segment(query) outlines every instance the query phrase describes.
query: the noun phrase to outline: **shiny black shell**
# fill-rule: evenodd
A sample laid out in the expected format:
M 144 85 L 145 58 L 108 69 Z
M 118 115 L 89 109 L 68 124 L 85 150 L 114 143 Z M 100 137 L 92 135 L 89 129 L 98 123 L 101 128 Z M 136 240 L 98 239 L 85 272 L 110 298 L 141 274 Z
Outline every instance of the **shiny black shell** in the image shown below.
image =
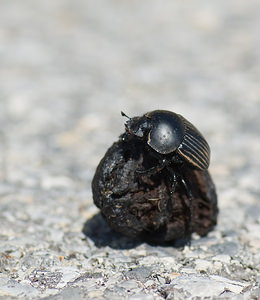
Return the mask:
M 170 154 L 179 156 L 182 160 L 186 161 L 196 168 L 202 170 L 204 170 L 208 168 L 210 160 L 210 149 L 208 143 L 199 131 L 187 120 L 182 116 L 173 112 L 164 110 L 156 110 L 147 113 L 141 117 L 135 117 L 126 122 L 126 127 L 127 131 L 143 139 L 146 139 L 146 143 L 159 154 L 166 155 Z
M 183 122 L 180 117 L 176 114 L 171 112 L 165 111 L 153 111 L 155 112 L 148 113 L 144 116 L 151 120 L 151 129 L 148 134 L 148 138 L 147 142 L 153 149 L 159 153 L 164 154 L 168 154 L 174 151 L 178 148 L 182 141 L 185 133 L 185 130 Z

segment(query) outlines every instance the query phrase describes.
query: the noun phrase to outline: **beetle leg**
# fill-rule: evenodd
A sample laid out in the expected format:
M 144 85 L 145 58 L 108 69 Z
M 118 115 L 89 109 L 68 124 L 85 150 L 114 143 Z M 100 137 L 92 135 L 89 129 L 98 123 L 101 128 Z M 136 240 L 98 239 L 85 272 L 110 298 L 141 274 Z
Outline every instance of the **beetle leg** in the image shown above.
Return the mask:
M 148 169 L 142 170 L 144 169 L 139 169 L 135 170 L 135 174 L 136 173 L 140 175 L 145 175 L 150 176 L 155 174 L 163 170 L 166 165 L 167 167 L 168 162 L 164 159 L 163 159 L 159 161 L 159 164 Z
M 173 178 L 171 186 L 171 192 L 170 190 L 171 195 L 174 195 L 175 190 L 177 183 L 177 177 L 175 172 L 173 172 Z
M 193 219 L 193 196 L 190 189 L 189 188 L 184 178 L 181 175 L 181 181 L 186 191 L 188 197 L 189 203 L 190 219 L 189 221 L 188 232 L 190 235 L 192 231 Z
M 172 177 L 171 188 L 170 192 L 172 196 L 173 195 L 175 191 L 176 186 L 178 182 L 178 178 L 175 171 L 170 167 L 166 166 L 166 167 L 168 171 L 171 175 Z
M 189 244 L 190 242 L 190 236 L 192 227 L 193 219 L 193 196 L 187 184 L 180 171 L 179 170 L 175 170 L 170 167 L 166 166 L 167 169 L 171 175 L 172 176 L 171 189 L 170 193 L 172 198 L 172 202 L 171 203 L 175 203 L 173 202 L 174 198 L 174 194 L 177 184 L 182 183 L 186 192 L 189 202 L 189 214 L 190 212 L 189 219 L 189 225 L 186 221 L 185 224 L 185 231 L 186 233 L 189 237 Z M 168 206 L 170 206 L 170 201 L 168 202 Z
M 171 211 L 172 211 L 174 203 L 174 195 L 176 187 L 178 183 L 178 177 L 176 173 L 171 167 L 167 166 L 166 167 L 167 169 L 170 174 L 172 179 L 171 182 L 170 198 L 167 203 L 168 210 Z

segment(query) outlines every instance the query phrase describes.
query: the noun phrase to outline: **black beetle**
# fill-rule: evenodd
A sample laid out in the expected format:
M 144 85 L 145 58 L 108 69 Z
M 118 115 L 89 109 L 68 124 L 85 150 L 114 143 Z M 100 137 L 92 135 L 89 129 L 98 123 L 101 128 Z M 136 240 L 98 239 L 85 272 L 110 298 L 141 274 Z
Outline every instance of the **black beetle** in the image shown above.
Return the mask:
M 192 219 L 192 193 L 185 179 L 182 175 L 181 169 L 181 165 L 188 164 L 191 168 L 195 168 L 199 170 L 204 170 L 208 169 L 210 158 L 210 149 L 206 140 L 193 124 L 192 124 L 182 116 L 173 112 L 164 110 L 156 110 L 147 113 L 140 117 L 129 118 L 125 113 L 121 112 L 121 114 L 129 119 L 125 124 L 126 132 L 123 136 L 123 140 L 127 139 L 128 135 L 133 135 L 143 140 L 150 148 L 150 153 L 158 159 L 158 165 L 148 170 L 136 170 L 136 173 L 142 175 L 142 174 L 151 175 L 157 172 L 159 172 L 166 167 L 169 172 L 172 176 L 172 185 L 171 194 L 174 194 L 176 185 L 180 182 L 183 184 L 190 202 L 190 219 Z
M 188 162 L 193 167 L 202 170 L 208 169 L 210 157 L 210 149 L 208 144 L 200 132 L 192 124 L 179 114 L 164 110 L 154 110 L 156 111 L 149 112 L 140 117 L 129 118 L 125 125 L 128 134 L 132 134 L 142 139 L 157 153 L 163 166 L 170 162 Z M 122 115 L 127 117 L 125 113 L 121 112 Z

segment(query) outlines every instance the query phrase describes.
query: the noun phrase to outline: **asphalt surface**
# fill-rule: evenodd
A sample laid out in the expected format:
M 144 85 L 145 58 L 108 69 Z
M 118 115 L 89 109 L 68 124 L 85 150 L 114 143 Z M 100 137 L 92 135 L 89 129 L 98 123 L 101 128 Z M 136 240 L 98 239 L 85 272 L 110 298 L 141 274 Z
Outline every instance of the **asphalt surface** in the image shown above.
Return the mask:
M 182 2 L 176 1 L 85 1 L 81 0 L 33 1 L 3 0 L 0 4 L 0 299 L 163 299 L 202 299 L 209 297 L 216 299 L 260 299 L 260 190 L 259 186 L 260 170 L 260 51 L 260 2 L 255 0 L 249 1 L 236 0 L 211 2 L 205 1 Z M 124 130 L 124 119 L 120 115 L 121 110 L 132 117 L 156 109 L 167 109 L 180 113 L 197 126 L 207 139 L 212 149 L 210 172 L 217 188 L 220 211 L 216 228 L 203 238 L 194 235 L 191 244 L 184 247 L 161 246 L 138 242 L 113 233 L 104 222 L 92 200 L 91 182 L 97 165 L 107 149 Z

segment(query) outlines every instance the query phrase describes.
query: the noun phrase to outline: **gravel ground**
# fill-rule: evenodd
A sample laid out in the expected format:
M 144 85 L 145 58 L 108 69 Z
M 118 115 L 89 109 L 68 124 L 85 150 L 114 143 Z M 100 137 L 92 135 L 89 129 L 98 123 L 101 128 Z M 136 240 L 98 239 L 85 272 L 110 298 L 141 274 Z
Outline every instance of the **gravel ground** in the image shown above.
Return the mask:
M 259 204 L 260 152 L 260 81 L 260 2 L 256 0 L 206 1 L 143 1 L 92 1 L 80 0 L 36 1 L 2 0 L 0 4 L 0 262 L 0 299 L 157 299 L 202 299 L 206 297 L 217 299 L 260 299 L 260 208 Z M 157 108 L 172 110 L 185 116 L 203 132 L 212 148 L 210 172 L 217 186 L 220 212 L 217 227 L 205 238 L 194 236 L 191 245 L 183 248 L 165 247 L 133 241 L 114 233 L 106 226 L 92 200 L 91 183 L 95 168 L 107 149 L 124 129 L 124 120 L 120 115 L 120 109 L 132 117 Z

